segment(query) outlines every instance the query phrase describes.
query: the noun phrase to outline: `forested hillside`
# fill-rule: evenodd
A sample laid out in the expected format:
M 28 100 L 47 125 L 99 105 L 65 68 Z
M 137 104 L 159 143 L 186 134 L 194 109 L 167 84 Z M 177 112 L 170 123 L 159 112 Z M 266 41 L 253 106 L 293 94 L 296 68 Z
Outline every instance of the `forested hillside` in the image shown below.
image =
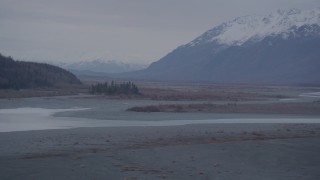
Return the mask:
M 61 68 L 55 66 L 42 63 L 29 62 L 17 61 L 14 60 L 10 57 L 6 57 L 0 54 L 0 89 L 21 89 L 43 87 L 57 87 L 81 84 L 80 80 L 74 75 L 68 71 Z

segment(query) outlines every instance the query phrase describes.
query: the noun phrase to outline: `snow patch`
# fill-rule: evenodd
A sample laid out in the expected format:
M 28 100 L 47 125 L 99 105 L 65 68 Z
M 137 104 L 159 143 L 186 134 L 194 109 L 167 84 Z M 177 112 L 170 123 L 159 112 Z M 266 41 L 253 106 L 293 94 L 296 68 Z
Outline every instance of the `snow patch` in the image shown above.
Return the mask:
M 305 25 L 314 25 L 312 24 L 320 25 L 320 8 L 315 9 L 302 11 L 298 9 L 293 9 L 286 11 L 280 10 L 270 15 L 265 16 L 261 15 L 253 15 L 240 17 L 228 22 L 222 24 L 208 31 L 188 44 L 188 46 L 193 46 L 197 45 L 216 41 L 220 44 L 227 45 L 241 45 L 250 40 L 258 41 L 268 36 L 271 36 L 281 34 L 283 38 L 288 38 L 288 34 L 295 29 Z

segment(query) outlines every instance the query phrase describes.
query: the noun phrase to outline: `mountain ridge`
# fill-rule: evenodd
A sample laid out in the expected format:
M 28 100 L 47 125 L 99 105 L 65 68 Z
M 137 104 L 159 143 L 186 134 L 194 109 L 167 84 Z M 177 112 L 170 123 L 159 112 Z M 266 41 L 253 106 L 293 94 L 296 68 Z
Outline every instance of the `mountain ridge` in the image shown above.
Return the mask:
M 259 22 L 246 22 L 243 17 L 222 24 L 204 33 L 190 42 L 177 48 L 159 60 L 153 63 L 146 69 L 131 73 L 127 73 L 127 76 L 134 78 L 144 79 L 182 81 L 201 81 L 223 83 L 244 83 L 267 84 L 315 84 L 320 85 L 320 66 L 320 52 L 317 51 L 320 47 L 320 8 L 312 10 L 302 11 L 297 9 L 285 11 L 278 11 L 272 15 L 262 16 L 256 16 Z M 231 29 L 225 29 L 228 23 L 230 28 L 234 27 L 229 23 L 234 23 L 246 27 L 251 24 L 259 24 L 252 27 L 252 31 L 245 28 L 249 33 L 239 31 L 238 35 L 228 39 L 228 41 L 220 41 L 222 36 Z M 267 24 L 283 25 L 283 27 L 276 27 L 270 32 L 265 31 L 259 35 L 255 32 L 259 32 L 256 28 L 261 29 L 261 24 Z M 265 17 L 276 21 L 270 23 Z
M 113 73 L 121 73 L 126 72 L 139 70 L 147 67 L 147 66 L 143 64 L 133 63 L 128 63 L 120 62 L 113 60 L 108 60 L 108 61 L 101 59 L 95 59 L 97 60 L 88 61 L 84 61 L 69 63 L 53 63 L 58 66 L 69 70 L 74 73 L 94 74 L 95 73 L 108 73 L 106 74 Z
M 255 39 L 256 40 L 261 40 L 266 37 L 272 35 L 283 34 L 293 32 L 289 30 L 293 27 L 297 27 L 298 28 L 305 25 L 310 25 L 315 24 L 320 25 L 320 7 L 315 9 L 302 11 L 298 9 L 283 10 L 279 10 L 275 13 L 268 15 L 249 15 L 236 18 L 234 20 L 223 23 L 209 30 L 186 45 L 187 46 L 194 46 L 194 45 L 216 41 L 220 44 L 233 45 L 241 45 L 249 40 Z

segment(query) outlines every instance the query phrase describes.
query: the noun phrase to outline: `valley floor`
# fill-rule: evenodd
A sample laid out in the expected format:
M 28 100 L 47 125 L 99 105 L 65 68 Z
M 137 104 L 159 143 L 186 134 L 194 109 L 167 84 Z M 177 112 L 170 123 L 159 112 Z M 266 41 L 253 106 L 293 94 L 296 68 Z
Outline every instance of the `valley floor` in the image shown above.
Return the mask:
M 320 159 L 318 155 L 320 151 L 320 120 L 318 112 L 307 105 L 314 104 L 318 107 L 319 101 L 318 88 L 291 87 L 227 86 L 201 84 L 201 85 L 143 83 L 141 90 L 144 95 L 137 97 L 117 96 L 119 97 L 82 95 L 53 97 L 11 98 L 0 99 L 0 145 L 0 171 L 1 179 L 69 179 L 109 179 L 132 180 L 165 179 L 175 180 L 214 179 L 227 180 L 231 179 L 264 180 L 274 179 L 281 180 L 314 180 L 319 179 Z M 268 112 L 240 112 L 182 111 L 178 113 L 174 111 L 162 112 L 135 112 L 126 110 L 134 107 L 157 106 L 177 106 L 183 106 L 210 104 L 216 107 L 232 105 L 243 106 L 250 110 L 253 105 L 265 106 L 276 104 L 275 109 Z M 299 112 L 300 106 L 282 113 L 276 113 L 278 104 L 302 105 L 303 113 Z M 110 122 L 115 123 L 117 127 L 111 127 Z M 133 126 L 127 126 L 138 122 L 141 124 Z M 181 122 L 173 125 L 168 122 Z M 204 124 L 205 120 L 214 122 Z

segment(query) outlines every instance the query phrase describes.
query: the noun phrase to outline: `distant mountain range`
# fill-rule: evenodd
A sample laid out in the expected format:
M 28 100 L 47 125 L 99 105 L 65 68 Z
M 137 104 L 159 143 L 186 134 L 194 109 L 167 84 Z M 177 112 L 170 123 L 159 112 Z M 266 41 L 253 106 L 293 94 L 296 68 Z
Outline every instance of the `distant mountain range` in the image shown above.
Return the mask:
M 295 9 L 284 11 L 278 11 L 270 15 L 255 15 L 240 17 L 228 22 L 223 23 L 206 32 L 189 43 L 181 46 L 171 52 L 159 60 L 151 64 L 148 68 L 136 72 L 121 74 L 125 77 L 144 79 L 184 81 L 204 81 L 222 83 L 244 83 L 267 84 L 315 84 L 320 85 L 320 8 L 306 11 Z
M 51 65 L 42 63 L 29 62 L 17 61 L 14 60 L 10 57 L 6 57 L 0 54 L 0 89 L 24 89 L 28 88 L 49 87 L 65 87 L 73 85 L 77 85 L 81 84 L 80 80 L 74 75 L 70 72 L 56 66 Z
M 54 64 L 58 66 L 69 70 L 77 75 L 99 75 L 115 73 L 120 73 L 134 71 L 143 69 L 147 67 L 147 65 L 135 63 L 125 63 L 112 60 L 106 61 L 107 60 L 96 59 L 98 60 L 89 61 L 85 61 L 70 63 L 56 63 Z

